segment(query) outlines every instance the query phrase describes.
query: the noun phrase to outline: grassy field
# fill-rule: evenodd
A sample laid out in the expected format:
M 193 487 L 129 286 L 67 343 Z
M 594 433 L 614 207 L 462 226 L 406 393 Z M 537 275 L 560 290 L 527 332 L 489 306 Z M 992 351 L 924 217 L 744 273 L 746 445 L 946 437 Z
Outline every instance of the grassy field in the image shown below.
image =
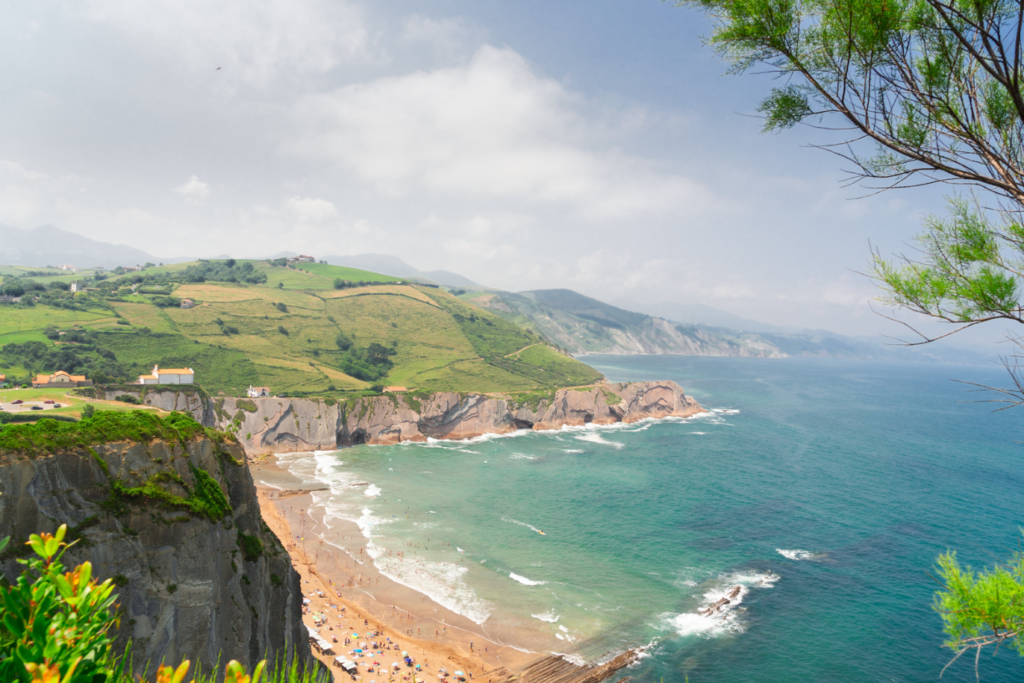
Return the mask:
M 249 385 L 268 385 L 274 393 L 321 395 L 368 390 L 371 383 L 345 373 L 366 374 L 351 364 L 352 353 L 365 354 L 373 347 L 386 351 L 382 377 L 373 382 L 427 390 L 530 392 L 591 383 L 601 375 L 543 343 L 540 337 L 477 306 L 438 289 L 400 284 L 396 278 L 325 264 L 300 264 L 299 268 L 275 266 L 267 262 L 252 262 L 254 271 L 266 274 L 267 282 L 259 285 L 209 281 L 179 282 L 190 263 L 159 267 L 109 278 L 119 285 L 140 283 L 134 294 L 122 285 L 116 298 L 92 299 L 94 310 L 76 311 L 39 304 L 31 308 L 8 306 L 0 308 L 0 344 L 39 341 L 53 345 L 42 333 L 46 328 L 91 331 L 86 343 L 93 354 L 102 350 L 132 372 L 148 372 L 152 365 L 194 368 L 199 383 L 213 394 L 241 395 Z M 195 308 L 158 307 L 156 290 L 196 301 Z M 0 371 L 13 376 L 26 371 L 0 354 Z M 335 278 L 380 283 L 337 290 L 333 284 Z M 140 282 L 146 276 L 160 276 L 155 280 Z

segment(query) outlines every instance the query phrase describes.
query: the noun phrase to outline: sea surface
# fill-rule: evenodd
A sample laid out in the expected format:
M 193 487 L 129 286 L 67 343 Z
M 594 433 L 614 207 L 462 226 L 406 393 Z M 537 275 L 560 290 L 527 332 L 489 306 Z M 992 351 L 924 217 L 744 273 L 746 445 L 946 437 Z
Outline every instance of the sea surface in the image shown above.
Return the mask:
M 1001 385 L 1007 380 L 1001 368 L 800 359 L 590 356 L 584 359 L 614 381 L 674 379 L 713 414 L 698 418 L 386 447 L 362 446 L 332 453 L 281 456 L 280 463 L 302 479 L 330 483 L 330 490 L 313 494 L 329 520 L 356 521 L 378 569 L 478 623 L 480 630 L 501 637 L 510 623 L 542 633 L 546 649 L 591 659 L 627 646 L 650 644 L 649 655 L 628 673 L 637 682 L 935 681 L 952 654 L 942 647 L 941 621 L 932 608 L 934 558 L 954 548 L 962 560 L 979 567 L 1018 549 L 1024 488 L 1022 449 L 1024 407 L 999 413 L 954 379 Z M 981 659 L 981 680 L 992 683 L 1024 679 L 1024 659 L 1006 650 Z M 942 680 L 974 681 L 973 662 L 959 661 Z M 709 618 L 700 611 L 732 592 L 729 608 Z

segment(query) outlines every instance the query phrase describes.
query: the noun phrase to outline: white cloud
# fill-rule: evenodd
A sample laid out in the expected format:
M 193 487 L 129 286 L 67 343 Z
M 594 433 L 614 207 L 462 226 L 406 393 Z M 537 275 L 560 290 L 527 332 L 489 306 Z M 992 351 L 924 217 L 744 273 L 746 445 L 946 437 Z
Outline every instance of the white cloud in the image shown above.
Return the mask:
M 337 215 L 337 210 L 334 204 L 326 200 L 315 198 L 301 198 L 297 196 L 293 196 L 286 200 L 285 204 L 287 209 L 297 216 L 303 222 L 319 222 Z
M 616 135 L 579 112 L 583 101 L 556 81 L 537 76 L 522 57 L 512 50 L 483 46 L 466 65 L 380 79 L 301 99 L 295 108 L 298 132 L 285 149 L 303 156 L 328 159 L 374 185 L 380 192 L 399 196 L 418 191 L 499 201 L 563 206 L 589 218 L 619 218 L 636 214 L 669 213 L 683 209 L 690 215 L 710 209 L 715 200 L 707 188 L 690 178 L 661 170 L 655 161 L 618 151 L 606 141 Z
M 210 192 L 208 184 L 199 180 L 197 176 L 192 175 L 186 183 L 172 190 L 179 194 L 186 200 L 192 202 L 200 202 L 206 199 L 210 194 Z
M 364 62 L 374 57 L 373 41 L 359 6 L 344 0 L 263 0 L 259 2 L 186 0 L 166 0 L 162 2 L 138 2 L 134 0 L 88 0 L 86 13 L 91 19 L 111 26 L 133 40 L 145 45 L 150 54 L 159 51 L 190 69 L 211 72 L 221 66 L 222 78 L 265 86 L 278 76 L 325 73 L 343 62 Z

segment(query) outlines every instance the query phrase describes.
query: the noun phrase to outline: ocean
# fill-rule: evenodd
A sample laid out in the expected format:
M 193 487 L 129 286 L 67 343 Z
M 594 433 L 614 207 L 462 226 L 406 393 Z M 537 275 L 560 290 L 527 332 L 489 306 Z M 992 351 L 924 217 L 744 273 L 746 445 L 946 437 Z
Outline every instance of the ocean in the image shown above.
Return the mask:
M 648 655 L 626 673 L 636 682 L 935 681 L 952 654 L 942 647 L 941 621 L 932 608 L 934 558 L 952 548 L 964 562 L 981 567 L 1018 549 L 1024 481 L 1020 464 L 1023 408 L 996 413 L 955 379 L 1002 385 L 1006 378 L 1001 368 L 802 359 L 777 360 L 664 356 L 591 356 L 584 359 L 614 381 L 673 379 L 713 413 L 701 417 L 422 444 L 356 447 L 336 452 L 279 456 L 279 464 L 306 481 L 330 486 L 312 496 L 329 524 L 358 523 L 366 549 L 381 572 L 475 622 L 481 633 L 514 646 L 590 659 L 630 646 L 649 645 Z M 1009 649 L 981 659 L 981 680 L 992 683 L 1021 679 L 1024 661 Z M 943 681 L 974 681 L 973 663 L 963 659 L 946 672 Z M 701 613 L 727 595 L 731 603 L 710 617 Z M 416 562 L 398 561 L 398 551 Z

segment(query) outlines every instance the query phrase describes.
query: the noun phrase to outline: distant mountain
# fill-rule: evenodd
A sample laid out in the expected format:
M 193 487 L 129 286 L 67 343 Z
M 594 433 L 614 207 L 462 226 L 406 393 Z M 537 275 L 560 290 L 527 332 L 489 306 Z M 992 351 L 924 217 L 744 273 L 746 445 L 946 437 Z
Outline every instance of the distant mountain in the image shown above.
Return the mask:
M 0 264 L 35 266 L 57 266 L 67 264 L 82 268 L 97 266 L 111 268 L 119 266 L 143 264 L 147 262 L 157 263 L 161 260 L 140 250 L 124 245 L 118 245 L 94 240 L 61 229 L 51 225 L 46 225 L 28 230 L 23 230 L 0 224 Z M 171 262 L 165 258 L 162 262 Z
M 394 256 L 382 254 L 360 254 L 344 256 L 330 256 L 322 257 L 328 264 L 350 267 L 403 278 L 423 280 L 452 287 L 477 286 L 474 282 L 458 274 L 443 270 L 422 271 Z
M 485 291 L 464 293 L 462 297 L 522 326 L 534 329 L 546 339 L 574 354 L 597 353 L 635 354 L 639 353 L 662 354 L 771 357 L 782 357 L 788 354 L 756 334 L 728 330 L 678 324 L 665 319 L 625 310 L 566 289 L 536 290 L 518 293 Z
M 985 361 L 982 355 L 960 349 L 938 348 L 924 350 L 885 345 L 881 339 L 848 337 L 821 330 L 794 330 L 763 324 L 765 331 L 756 332 L 721 326 L 677 321 L 623 309 L 566 289 L 551 289 L 515 293 L 496 291 L 472 291 L 463 293 L 461 297 L 522 326 L 533 329 L 549 341 L 574 354 L 599 353 L 624 354 L 667 354 L 766 357 L 807 356 L 974 364 Z M 742 323 L 743 319 L 731 316 Z
M 660 302 L 652 304 L 647 302 L 630 301 L 621 303 L 629 308 L 649 315 L 686 323 L 707 325 L 749 332 L 785 333 L 794 331 L 792 329 L 744 318 L 720 309 L 702 304 L 671 302 Z

